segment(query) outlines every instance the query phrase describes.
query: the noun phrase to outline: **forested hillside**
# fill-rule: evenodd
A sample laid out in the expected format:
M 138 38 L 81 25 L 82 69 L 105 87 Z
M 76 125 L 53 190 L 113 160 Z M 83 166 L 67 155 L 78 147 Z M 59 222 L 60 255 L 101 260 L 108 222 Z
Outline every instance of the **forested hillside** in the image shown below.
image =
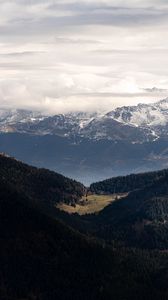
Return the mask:
M 153 184 L 162 178 L 164 178 L 167 174 L 168 176 L 168 171 L 167 169 L 159 171 L 142 173 L 140 174 L 133 174 L 125 176 L 121 176 L 112 178 L 102 181 L 91 184 L 90 188 L 91 192 L 98 194 L 106 193 L 108 194 L 119 193 L 123 193 L 131 191 L 152 185 Z
M 55 204 L 58 202 L 73 203 L 77 202 L 81 198 L 85 191 L 85 187 L 80 183 L 73 180 L 65 177 L 57 173 L 44 169 L 40 169 L 33 167 L 27 165 L 21 162 L 1 154 L 0 157 L 0 179 L 2 179 L 14 186 L 16 189 L 23 193 L 34 201 L 43 202 L 50 206 Z
M 70 204 L 73 198 L 76 202 L 85 190 L 84 186 L 60 175 L 46 170 L 39 170 L 21 163 L 11 158 L 1 155 L 0 160 L 0 240 L 1 244 L 0 251 L 0 299 L 5 300 L 87 300 L 113 300 L 154 300 L 164 300 L 168 298 L 168 291 L 167 286 L 168 274 L 167 270 L 168 260 L 167 248 L 168 248 L 167 230 L 168 212 L 167 200 L 168 186 L 167 174 L 152 185 L 130 193 L 127 197 L 117 201 L 107 207 L 100 214 L 82 217 L 76 215 L 72 216 L 61 212 L 54 208 L 62 192 L 66 195 L 65 200 Z M 139 248 L 149 248 L 144 250 Z M 70 224 L 74 229 L 70 228 Z
M 127 176 L 128 177 L 115 178 L 103 183 L 104 185 L 97 184 L 98 192 L 104 191 L 104 186 L 106 188 L 106 192 L 110 190 L 110 182 L 112 182 L 112 186 L 116 184 L 116 190 L 119 192 L 130 191 L 127 197 L 117 200 L 112 203 L 97 215 L 93 215 L 85 218 L 91 220 L 90 228 L 94 228 L 95 234 L 103 238 L 108 241 L 115 240 L 120 241 L 128 246 L 131 246 L 145 248 L 160 249 L 164 250 L 168 249 L 168 174 L 167 170 L 157 172 Z
M 117 248 L 117 246 L 107 247 L 100 242 L 85 237 L 67 227 L 62 223 L 51 219 L 40 212 L 24 194 L 17 191 L 9 184 L 0 179 L 0 237 L 1 241 L 0 254 L 0 299 L 5 300 L 53 300 L 57 299 L 62 300 L 93 300 L 97 299 L 106 300 L 112 299 L 119 300 L 125 299 L 128 300 L 133 299 L 141 300 L 166 299 L 168 295 L 167 284 L 168 273 L 165 266 L 168 262 L 168 256 L 164 254 L 136 250 Z

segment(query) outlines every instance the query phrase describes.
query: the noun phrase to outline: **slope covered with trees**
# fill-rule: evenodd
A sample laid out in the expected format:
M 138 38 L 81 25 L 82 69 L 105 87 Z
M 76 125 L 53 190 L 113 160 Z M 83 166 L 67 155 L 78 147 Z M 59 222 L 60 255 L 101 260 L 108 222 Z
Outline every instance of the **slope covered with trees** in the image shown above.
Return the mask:
M 52 206 L 58 202 L 65 202 L 69 204 L 77 202 L 83 195 L 85 191 L 85 187 L 80 183 L 54 172 L 50 171 L 46 169 L 40 169 L 33 167 L 27 165 L 21 162 L 14 159 L 1 154 L 0 157 L 0 179 L 2 179 L 14 186 L 16 189 L 23 193 L 34 201 L 44 202 L 48 205 Z
M 168 273 L 166 267 L 168 260 L 167 254 L 163 254 L 145 251 L 117 248 L 117 246 L 107 247 L 103 245 L 95 240 L 86 238 L 58 221 L 51 219 L 39 211 L 37 207 L 26 197 L 24 193 L 19 193 L 13 186 L 1 179 L 0 182 L 0 239 L 1 243 L 0 252 L 0 299 L 5 300 L 53 300 L 57 299 L 62 300 L 84 300 L 88 299 L 93 300 L 97 299 L 106 300 L 113 299 L 117 300 L 126 299 L 126 300 L 135 299 L 139 300 L 166 299 L 168 295 L 167 283 Z
M 119 200 L 117 200 L 112 203 L 97 215 L 93 215 L 85 218 L 91 221 L 90 230 L 94 230 L 96 235 L 108 241 L 115 240 L 120 241 L 128 246 L 140 247 L 143 248 L 167 250 L 168 248 L 168 170 L 164 170 L 158 172 L 127 176 L 120 178 L 115 178 L 109 181 L 103 182 L 104 186 L 97 183 L 98 193 L 103 192 L 106 188 L 106 192 L 113 188 L 116 182 L 116 190 L 119 192 L 129 191 L 128 196 Z M 110 186 L 110 182 L 112 182 L 112 186 Z
M 0 155 L 0 162 L 0 295 L 1 300 L 86 300 L 113 300 L 142 300 L 164 300 L 168 298 L 168 290 L 167 286 L 168 274 L 167 268 L 168 262 L 168 256 L 167 251 L 142 250 L 137 247 L 157 248 L 166 250 L 165 243 L 167 236 L 167 203 L 166 196 L 168 192 L 167 175 L 159 179 L 155 184 L 131 193 L 124 199 L 119 200 L 110 205 L 99 214 L 85 217 L 71 216 L 53 209 L 54 204 L 59 201 L 63 191 L 66 196 L 64 200 L 71 204 L 72 198 L 78 201 L 85 189 L 82 185 L 60 175 L 46 170 L 39 170 L 7 157 Z M 144 226 L 152 224 L 151 230 L 139 231 L 145 219 L 149 221 Z M 81 227 L 83 232 L 87 232 L 90 236 L 77 232 Z M 45 202 L 50 210 L 43 210 Z M 74 229 L 70 228 L 65 222 L 72 225 Z M 134 233 L 141 233 L 141 238 Z M 161 243 L 161 233 L 164 244 Z M 134 245 L 138 248 L 130 248 Z M 111 243 L 104 243 L 105 240 Z M 158 241 L 155 236 L 159 236 Z M 95 237 L 91 237 L 92 233 Z M 97 237 L 101 237 L 100 241 Z
M 153 184 L 162 178 L 164 178 L 167 174 L 168 176 L 168 171 L 167 169 L 159 171 L 151 172 L 137 174 L 133 174 L 125 176 L 121 176 L 112 178 L 99 182 L 91 184 L 90 188 L 91 192 L 98 194 L 105 193 L 109 194 L 116 193 L 123 193 L 131 191 L 138 189 L 141 189 L 145 187 L 149 186 Z

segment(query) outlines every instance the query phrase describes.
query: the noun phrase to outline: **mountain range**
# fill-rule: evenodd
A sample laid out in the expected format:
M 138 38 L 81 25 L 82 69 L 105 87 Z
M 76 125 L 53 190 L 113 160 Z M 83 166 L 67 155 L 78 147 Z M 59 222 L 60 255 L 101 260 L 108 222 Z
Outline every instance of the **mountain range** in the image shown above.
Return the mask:
M 2 109 L 0 112 L 0 151 L 8 153 L 24 161 L 39 167 L 46 167 L 62 173 L 88 184 L 95 180 L 99 180 L 113 176 L 124 175 L 133 172 L 135 173 L 144 171 L 162 169 L 168 165 L 168 98 L 158 102 L 149 104 L 140 104 L 136 106 L 121 107 L 107 113 L 102 114 L 96 112 L 92 113 L 84 112 L 53 115 L 48 116 L 43 113 L 24 110 L 10 110 Z
M 47 134 L 67 137 L 87 138 L 95 140 L 105 139 L 114 140 L 121 140 L 126 139 L 135 142 L 142 142 L 152 140 L 163 137 L 167 137 L 168 115 L 168 98 L 167 98 L 158 102 L 150 104 L 139 104 L 136 106 L 127 106 L 116 108 L 115 110 L 102 114 L 95 112 L 96 113 L 83 112 L 63 114 L 48 116 L 41 113 L 28 110 L 10 110 L 2 109 L 0 112 L 0 132 L 16 132 L 33 134 L 38 135 L 45 135 Z

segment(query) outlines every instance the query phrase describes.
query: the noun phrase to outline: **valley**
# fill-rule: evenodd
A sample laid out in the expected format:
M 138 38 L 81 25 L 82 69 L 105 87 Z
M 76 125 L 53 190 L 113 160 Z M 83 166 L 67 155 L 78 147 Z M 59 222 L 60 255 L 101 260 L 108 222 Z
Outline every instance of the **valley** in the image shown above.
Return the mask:
M 0 300 L 168 300 L 168 56 L 168 1 L 164 0 L 27 0 L 0 0 L 0 67 L 1 71 L 0 84 Z
M 57 208 L 66 212 L 70 214 L 72 214 L 76 213 L 80 215 L 85 215 L 89 214 L 98 213 L 104 209 L 107 206 L 114 201 L 116 201 L 121 198 L 126 197 L 127 194 L 118 194 L 104 195 L 92 194 L 87 196 L 85 196 L 77 203 L 71 206 L 64 203 L 60 203 L 56 206 Z
M 154 300 L 167 299 L 168 293 L 167 287 L 168 241 L 168 195 L 168 170 L 156 172 L 113 178 L 101 182 L 93 183 L 88 189 L 80 183 L 49 170 L 30 166 L 6 155 L 1 153 L 0 158 L 0 237 L 1 241 L 0 258 L 0 298 L 4 300 L 30 300 L 34 299 L 43 300 L 53 300 L 57 298 L 61 300 L 84 300 L 89 299 L 107 300 L 112 299 L 125 300 Z M 116 194 L 111 193 L 111 188 L 114 192 L 115 185 Z M 12 276 L 14 271 L 17 276 Z
M 78 113 L 65 115 L 47 116 L 29 111 L 18 110 L 0 113 L 0 190 L 1 240 L 0 263 L 2 267 L 0 273 L 0 298 L 4 300 L 40 300 L 65 300 L 74 299 L 83 300 L 90 299 L 107 300 L 111 299 L 120 300 L 154 300 L 167 299 L 168 229 L 168 157 L 167 152 L 168 146 L 166 117 L 168 99 L 155 104 L 120 108 L 105 115 Z M 19 265 L 19 272 L 14 280 L 11 270 L 17 270 Z M 158 113 L 163 120 L 159 127 L 156 121 Z M 138 116 L 143 111 L 145 117 L 142 121 Z M 36 274 L 32 283 L 31 274 Z M 134 123 L 138 117 L 139 123 Z

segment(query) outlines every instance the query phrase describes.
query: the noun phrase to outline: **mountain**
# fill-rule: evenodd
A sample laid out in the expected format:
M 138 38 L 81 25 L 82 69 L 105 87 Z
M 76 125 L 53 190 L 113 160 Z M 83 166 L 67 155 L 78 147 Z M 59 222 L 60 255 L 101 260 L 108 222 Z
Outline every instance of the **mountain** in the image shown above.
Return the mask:
M 2 110 L 0 113 L 0 133 L 7 133 L 11 132 L 18 133 L 24 133 L 34 135 L 49 135 L 61 137 L 64 137 L 78 143 L 85 139 L 96 141 L 103 140 L 124 141 L 128 141 L 134 143 L 142 142 L 153 140 L 153 134 L 147 129 L 143 129 L 128 125 L 124 124 L 113 119 L 107 115 L 100 115 L 97 113 L 81 113 L 83 112 L 75 113 L 63 114 L 51 116 L 45 116 L 37 112 L 28 111 L 24 110 L 14 110 L 8 111 Z
M 95 140 L 111 140 L 116 141 L 125 140 L 129 141 L 133 143 L 137 143 L 143 141 L 148 141 L 153 139 L 153 134 L 147 129 L 143 129 L 130 125 L 123 124 L 113 119 L 107 115 L 100 115 L 96 113 L 75 113 L 63 114 L 51 116 L 44 116 L 39 113 L 24 110 L 6 111 L 2 110 L 0 113 L 0 132 L 10 132 L 25 133 L 35 135 L 51 135 L 63 137 L 71 139 L 75 142 L 80 142 L 84 139 Z
M 156 249 L 167 250 L 168 246 L 168 170 L 163 170 L 163 171 L 141 174 L 134 174 L 124 177 L 114 178 L 92 184 L 90 188 L 92 192 L 101 194 L 106 193 L 128 193 L 123 199 L 117 199 L 113 202 L 96 216 L 90 216 L 87 221 L 89 220 L 94 223 L 90 226 L 95 229 L 95 234 L 102 238 L 109 241 L 112 240 L 118 240 L 128 246 Z
M 38 300 L 53 300 L 57 299 L 64 300 L 84 300 L 88 299 L 93 300 L 121 299 L 131 300 L 135 299 L 139 300 L 166 299 L 168 295 L 167 284 L 168 275 L 167 270 L 168 257 L 166 253 L 144 251 L 118 247 L 117 244 L 112 247 L 106 245 L 102 242 L 82 235 L 61 222 L 48 216 L 45 211 L 40 209 L 38 192 L 36 195 L 34 188 L 34 179 L 29 171 L 31 170 L 37 173 L 37 169 L 32 169 L 11 158 L 5 157 L 1 157 L 0 198 L 0 239 L 1 243 L 0 252 L 0 298 L 3 300 Z M 2 175 L 2 171 L 7 163 L 11 173 L 11 178 L 6 175 Z M 16 174 L 18 175 L 21 172 L 22 179 L 16 180 L 19 184 L 12 184 Z M 44 177 L 48 182 L 48 174 L 44 172 Z M 37 186 L 37 190 L 43 186 Z M 26 188 L 22 189 L 23 183 Z
M 61 114 L 57 115 L 47 116 L 39 112 L 35 112 L 27 110 L 8 110 L 2 109 L 0 112 L 0 132 L 15 132 L 32 134 L 37 135 L 45 135 L 47 134 L 60 136 L 65 137 L 73 137 L 74 135 L 78 136 L 82 135 L 81 130 L 96 117 L 97 113 L 85 113 L 81 112 L 77 113 Z
M 0 179 L 6 182 L 10 182 L 11 186 L 18 190 L 26 196 L 33 201 L 35 199 L 37 203 L 46 204 L 49 206 L 53 206 L 60 202 L 64 202 L 68 204 L 72 204 L 78 202 L 85 193 L 85 188 L 83 185 L 76 181 L 65 177 L 57 173 L 44 169 L 38 169 L 34 167 L 29 166 L 21 162 L 7 156 L 3 154 L 0 154 Z
M 168 113 L 168 98 L 152 104 L 141 104 L 134 106 L 121 107 L 105 114 L 80 112 L 78 113 L 74 113 L 62 114 L 50 116 L 46 116 L 38 112 L 35 112 L 23 110 L 0 110 L 0 132 L 16 132 L 33 134 L 38 135 L 44 135 L 48 134 L 77 139 L 86 138 L 95 140 L 99 140 L 103 139 L 119 141 L 120 140 L 126 140 L 135 143 L 140 143 L 148 141 L 152 141 L 162 137 L 167 137 Z
M 132 174 L 130 175 L 111 178 L 108 179 L 100 182 L 90 184 L 90 190 L 92 193 L 101 194 L 126 193 L 136 190 L 140 190 L 149 186 L 149 187 L 155 183 L 155 182 L 158 183 L 160 179 L 165 179 L 168 174 L 168 169 L 167 169 L 159 171 L 142 173 L 136 174 Z
M 153 136 L 155 136 L 155 138 L 166 137 L 167 139 L 168 133 L 168 98 L 165 99 L 155 103 L 149 104 L 140 104 L 136 106 L 127 106 L 118 108 L 111 112 L 107 114 L 107 116 L 112 118 L 112 119 L 122 123 L 122 124 L 135 126 L 136 127 L 146 129 L 150 129 L 152 133 L 153 131 Z
M 118 108 L 106 114 L 92 113 L 73 113 L 48 116 L 42 113 L 22 110 L 1 110 L 0 115 L 0 151 L 8 154 L 35 166 L 48 168 L 80 181 L 87 185 L 94 181 L 99 181 L 109 177 L 156 170 L 168 167 L 168 146 L 167 131 L 168 99 L 166 99 L 152 104 L 140 104 L 136 106 L 131 106 Z
M 39 122 L 45 118 L 40 112 L 34 112 L 30 110 L 16 109 L 1 109 L 0 112 L 0 131 L 3 132 L 14 132 L 18 130 L 17 127 L 19 124 L 23 126 L 30 123 L 32 124 L 38 122 Z
M 88 186 L 91 182 L 103 180 L 103 179 L 114 176 L 125 175 L 133 172 L 137 173 L 160 169 L 168 167 L 168 142 L 164 139 L 159 139 L 153 142 L 148 142 L 140 144 L 135 143 L 135 144 L 125 141 L 99 140 L 82 139 L 82 141 L 74 141 L 74 139 L 70 139 L 53 135 L 46 135 L 42 136 L 19 133 L 2 133 L 0 136 L 0 152 L 4 152 L 20 160 L 32 165 L 42 168 L 44 167 L 58 172 L 82 182 Z
M 107 115 L 120 122 L 126 124 L 131 124 L 135 126 L 150 127 L 158 126 L 159 125 L 163 125 L 161 126 L 167 125 L 168 121 L 168 98 L 164 99 L 155 103 L 147 104 L 139 104 L 136 106 L 126 106 L 118 108 L 111 112 L 107 114 Z

